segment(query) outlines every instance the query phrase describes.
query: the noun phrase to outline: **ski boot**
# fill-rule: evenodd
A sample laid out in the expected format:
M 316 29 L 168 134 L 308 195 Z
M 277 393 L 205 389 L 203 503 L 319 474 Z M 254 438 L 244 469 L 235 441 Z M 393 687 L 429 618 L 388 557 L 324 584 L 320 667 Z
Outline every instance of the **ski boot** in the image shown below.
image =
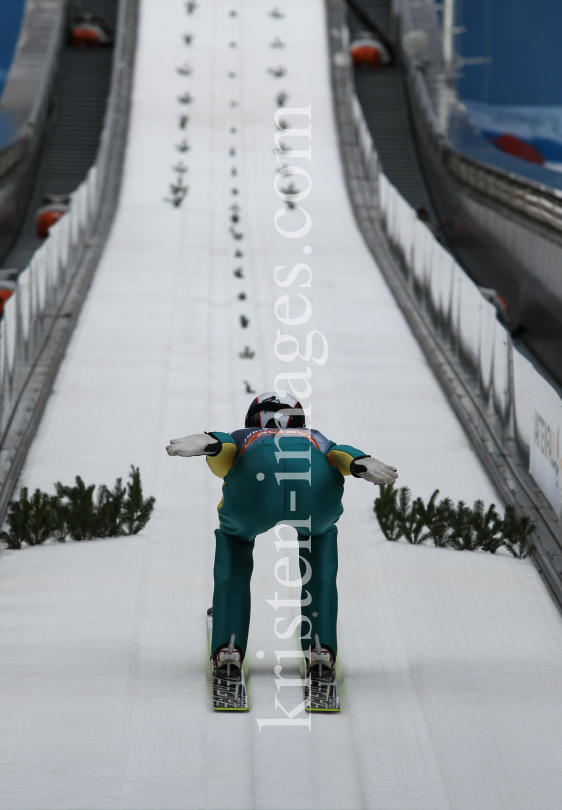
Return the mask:
M 335 656 L 329 647 L 321 645 L 318 634 L 315 634 L 315 645 L 310 650 L 309 660 L 307 661 L 305 687 L 305 711 L 310 712 L 339 712 L 340 708 L 335 666 Z
M 320 644 L 318 634 L 315 634 L 315 647 L 310 649 L 310 657 L 309 670 L 314 673 L 315 677 L 320 679 L 325 678 L 330 678 L 332 672 L 335 668 L 335 658 L 330 648 Z
M 213 658 L 213 670 L 217 676 L 229 680 L 240 680 L 242 668 L 242 661 L 240 649 L 234 647 L 235 634 L 232 634 L 229 644 L 219 647 Z
M 241 651 L 234 646 L 235 634 L 231 634 L 230 644 L 219 647 L 213 658 L 211 654 L 212 669 L 213 711 L 249 711 L 249 705 L 242 662 Z M 207 612 L 207 623 L 210 648 L 212 643 L 212 607 Z

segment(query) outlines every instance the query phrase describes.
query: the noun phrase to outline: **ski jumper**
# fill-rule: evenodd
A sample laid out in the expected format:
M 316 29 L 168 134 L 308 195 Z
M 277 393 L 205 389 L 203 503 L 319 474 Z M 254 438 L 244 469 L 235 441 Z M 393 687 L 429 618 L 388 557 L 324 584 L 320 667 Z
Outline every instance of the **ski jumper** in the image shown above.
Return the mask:
M 303 579 L 301 613 L 309 620 L 301 624 L 301 646 L 306 651 L 318 633 L 321 643 L 337 654 L 337 596 L 336 579 L 338 564 L 336 523 L 343 511 L 344 476 L 352 474 L 350 467 L 352 460 L 366 457 L 364 453 L 348 445 L 336 445 L 318 431 L 292 428 L 282 430 L 267 428 L 248 428 L 229 433 L 215 432 L 208 434 L 222 443 L 216 454 L 207 456 L 207 463 L 214 474 L 224 479 L 222 500 L 218 506 L 220 528 L 215 531 L 216 543 L 214 579 L 212 652 L 229 643 L 232 633 L 243 657 L 246 650 L 250 619 L 250 583 L 253 567 L 253 548 L 256 535 L 266 532 L 279 523 L 296 526 L 299 540 L 308 542 L 299 548 L 301 575 Z

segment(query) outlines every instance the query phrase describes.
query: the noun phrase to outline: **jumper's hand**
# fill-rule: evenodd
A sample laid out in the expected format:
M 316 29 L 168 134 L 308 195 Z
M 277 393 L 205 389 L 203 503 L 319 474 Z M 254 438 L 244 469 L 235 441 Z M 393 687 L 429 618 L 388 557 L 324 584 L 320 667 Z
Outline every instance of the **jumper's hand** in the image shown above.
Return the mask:
M 396 468 L 388 465 L 372 457 L 365 457 L 352 461 L 351 468 L 353 474 L 375 484 L 383 485 L 390 484 L 394 484 L 398 476 Z
M 212 435 L 203 433 L 205 434 L 195 434 L 171 440 L 169 445 L 165 448 L 170 456 L 177 456 L 188 457 L 204 455 L 215 455 L 219 453 L 222 446 L 221 442 Z

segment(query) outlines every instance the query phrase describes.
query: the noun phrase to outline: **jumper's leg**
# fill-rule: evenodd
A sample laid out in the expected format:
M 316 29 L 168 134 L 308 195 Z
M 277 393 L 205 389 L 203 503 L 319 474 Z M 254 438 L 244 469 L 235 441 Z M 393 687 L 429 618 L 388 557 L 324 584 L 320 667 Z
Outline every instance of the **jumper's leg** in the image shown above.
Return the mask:
M 253 567 L 253 554 L 254 540 L 241 539 L 217 529 L 215 532 L 216 546 L 214 573 L 212 652 L 215 653 L 219 646 L 229 644 L 233 633 L 235 634 L 235 646 L 239 648 L 243 659 L 246 650 L 250 619 L 251 606 L 250 583 Z
M 315 635 L 318 635 L 321 645 L 329 647 L 335 656 L 337 655 L 337 624 L 338 598 L 336 581 L 338 566 L 337 537 L 337 528 L 334 524 L 325 533 L 307 538 L 299 533 L 299 540 L 304 541 L 311 540 L 311 552 L 304 546 L 299 549 L 300 556 L 309 563 L 311 570 L 311 578 L 302 588 L 302 601 L 305 601 L 307 590 L 313 599 L 309 605 L 301 607 L 301 612 L 311 621 L 311 638 L 301 640 L 302 649 L 307 650 L 311 644 L 314 648 Z M 302 576 L 307 571 L 302 558 L 299 562 Z M 308 623 L 303 623 L 303 634 L 309 628 Z

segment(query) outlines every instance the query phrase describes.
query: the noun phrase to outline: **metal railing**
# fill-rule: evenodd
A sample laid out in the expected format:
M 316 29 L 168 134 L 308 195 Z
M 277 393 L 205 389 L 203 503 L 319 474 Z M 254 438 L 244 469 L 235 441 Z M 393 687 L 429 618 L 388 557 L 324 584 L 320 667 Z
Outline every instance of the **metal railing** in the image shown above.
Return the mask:
M 22 139 L 8 146 L 0 151 L 0 180 L 10 173 L 14 167 L 22 161 L 28 153 L 29 139 L 23 137 Z
M 562 420 L 562 399 L 514 343 L 510 334 L 497 319 L 495 308 L 385 176 L 355 92 L 349 62 L 343 51 L 346 35 L 340 0 L 326 0 L 332 59 L 332 81 L 342 160 L 350 197 L 360 229 L 402 311 L 504 503 L 513 505 L 537 523 L 535 563 L 559 606 L 562 610 L 562 538 L 560 532 L 560 470 L 552 459 L 553 413 Z
M 0 327 L 0 523 L 3 518 L 28 447 L 32 439 L 91 279 L 110 229 L 117 202 L 127 129 L 137 25 L 138 0 L 120 0 L 111 85 L 100 144 L 95 162 L 84 181 L 72 194 L 69 212 L 51 227 L 46 241 L 34 254 L 28 266 L 19 276 L 15 291 L 5 304 Z
M 385 175 L 357 97 L 353 94 L 351 100 L 352 118 L 370 200 L 377 212 L 381 225 L 404 272 L 415 291 L 421 305 L 425 308 L 442 340 L 447 341 L 454 353 L 477 382 L 477 389 L 485 404 L 490 407 L 501 424 L 503 440 L 514 439 L 525 461 L 530 463 L 532 446 L 532 406 L 531 393 L 533 376 L 541 376 L 532 363 L 514 344 L 510 332 L 497 320 L 497 309 L 438 240 Z M 562 402 L 557 391 L 552 387 L 552 396 L 559 399 L 562 413 Z M 558 501 L 553 506 L 559 513 L 561 505 Z
M 37 250 L 27 268 L 19 275 L 16 290 L 5 304 L 0 329 L 0 446 L 5 445 L 5 438 L 15 406 L 25 385 L 29 372 L 35 363 L 50 332 L 54 319 L 62 315 L 59 310 L 86 240 L 91 235 L 99 203 L 99 184 L 97 180 L 97 166 L 90 169 L 86 179 L 72 195 L 70 211 L 51 227 L 45 244 Z
M 481 195 L 548 227 L 562 234 L 562 196 L 553 191 L 542 190 L 498 170 L 488 167 L 454 151 L 447 149 L 444 156 L 445 164 L 450 173 L 458 180 Z

